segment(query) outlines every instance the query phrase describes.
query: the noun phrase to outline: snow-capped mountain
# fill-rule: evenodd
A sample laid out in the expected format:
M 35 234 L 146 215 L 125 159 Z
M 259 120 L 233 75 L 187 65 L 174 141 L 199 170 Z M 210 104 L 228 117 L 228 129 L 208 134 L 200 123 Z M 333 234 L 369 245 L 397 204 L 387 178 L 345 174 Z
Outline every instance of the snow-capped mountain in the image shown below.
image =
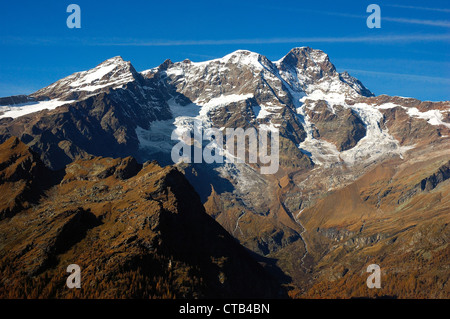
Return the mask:
M 369 228 L 369 221 L 389 217 L 372 216 L 372 210 L 384 214 L 380 207 L 390 212 L 415 196 L 434 189 L 450 177 L 445 161 L 449 159 L 450 102 L 430 102 L 407 98 L 382 95 L 376 96 L 358 80 L 345 72 L 339 73 L 324 51 L 299 46 L 277 61 L 272 61 L 260 54 L 240 49 L 218 59 L 201 62 L 167 60 L 157 67 L 139 73 L 119 56 L 109 59 L 90 70 L 73 74 L 30 95 L 0 98 L 0 143 L 15 135 L 39 154 L 44 163 L 54 169 L 62 168 L 74 159 L 93 155 L 116 157 L 134 156 L 141 162 L 155 159 L 164 164 L 170 164 L 170 151 L 176 142 L 171 139 L 172 132 L 190 130 L 195 122 L 199 127 L 277 129 L 280 133 L 280 169 L 275 175 L 262 176 L 253 164 L 178 165 L 200 196 L 208 213 L 243 244 L 254 252 L 281 260 L 282 267 L 297 284 L 308 282 L 309 269 L 334 249 L 330 241 L 339 241 L 350 238 L 363 246 L 390 235 L 388 227 L 380 234 L 377 227 Z M 334 194 L 341 193 L 350 198 L 340 209 L 345 215 L 334 216 L 333 203 L 341 200 Z M 359 181 L 367 176 L 373 178 L 375 184 L 360 186 Z M 416 164 L 430 161 L 420 174 Z M 396 204 L 383 208 L 388 200 Z M 359 233 L 354 229 L 361 226 Z
M 18 135 L 40 153 L 48 153 L 49 149 L 59 155 L 49 156 L 45 159 L 51 167 L 57 168 L 79 155 L 92 152 L 96 155 L 135 156 L 142 161 L 155 158 L 165 161 L 174 143 L 171 139 L 171 132 L 176 129 L 180 131 L 190 129 L 194 122 L 203 127 L 279 128 L 282 140 L 281 167 L 287 169 L 308 169 L 315 165 L 327 167 L 367 164 L 390 157 L 401 156 L 418 143 L 413 139 L 391 135 L 389 125 L 402 125 L 397 118 L 390 118 L 391 110 L 403 111 L 410 120 L 417 120 L 438 136 L 447 136 L 449 111 L 448 103 L 423 103 L 414 99 L 376 97 L 358 80 L 345 72 L 339 74 L 324 51 L 303 47 L 293 49 L 278 61 L 273 62 L 263 55 L 245 50 L 238 50 L 218 59 L 202 62 L 183 61 L 174 63 L 168 60 L 159 66 L 139 73 L 131 64 L 119 57 L 109 59 L 90 70 L 72 74 L 28 96 L 0 98 L 1 140 L 13 134 Z M 106 147 L 106 154 L 90 147 L 99 136 L 114 142 L 115 147 Z
M 339 74 L 330 62 L 328 57 L 324 52 L 305 47 L 291 50 L 286 56 L 276 62 L 272 62 L 264 56 L 250 51 L 238 50 L 222 58 L 198 63 L 187 60 L 175 63 L 167 61 L 159 67 L 142 72 L 147 79 L 155 79 L 162 90 L 166 90 L 168 95 L 172 97 L 170 105 L 175 119 L 175 126 L 179 127 L 183 121 L 192 120 L 200 121 L 206 125 L 212 125 L 218 127 L 275 127 L 281 129 L 283 137 L 296 144 L 301 143 L 306 137 L 304 117 L 301 108 L 304 103 L 300 100 L 310 97 L 315 99 L 324 98 L 339 102 L 360 97 L 374 95 L 356 79 L 345 73 Z M 139 130 L 143 145 L 151 147 L 152 143 L 145 143 L 145 136 L 155 135 Z
M 123 111 L 131 115 L 134 112 L 139 112 L 139 109 L 145 110 L 146 114 L 139 115 L 146 117 L 150 114 L 155 117 L 159 117 L 154 112 L 155 110 L 160 113 L 159 109 L 165 105 L 156 91 L 146 85 L 147 81 L 136 71 L 129 61 L 125 61 L 120 57 L 114 57 L 103 62 L 91 70 L 75 73 L 56 82 L 28 96 L 23 96 L 4 98 L 0 102 L 0 111 L 1 113 L 0 118 L 10 117 L 14 118 L 43 110 L 52 110 L 59 106 L 65 105 L 86 100 L 91 97 L 98 96 L 102 94 L 110 94 L 113 99 L 119 103 L 129 104 L 128 109 Z
M 160 119 L 167 119 L 171 117 L 170 111 L 163 95 L 152 86 L 152 81 L 146 80 L 134 69 L 130 62 L 125 62 L 121 57 L 115 57 L 100 64 L 92 70 L 76 73 L 58 81 L 28 96 L 8 97 L 0 100 L 0 121 L 5 124 L 2 128 L 2 136 L 18 135 L 42 155 L 44 162 L 52 168 L 61 168 L 76 157 L 90 154 L 116 156 L 137 155 L 138 141 L 134 133 L 136 126 L 147 128 L 151 122 Z
M 222 58 L 198 63 L 187 60 L 175 63 L 167 61 L 159 67 L 142 72 L 147 79 L 154 79 L 162 90 L 166 90 L 171 99 L 170 105 L 174 120 L 169 123 L 179 127 L 191 120 L 201 121 L 206 125 L 218 127 L 238 127 L 259 126 L 277 127 L 282 131 L 282 135 L 295 144 L 317 164 L 331 165 L 342 162 L 349 166 L 358 161 L 396 154 L 400 156 L 412 145 L 401 145 L 383 126 L 384 117 L 383 110 L 402 106 L 402 99 L 397 98 L 398 103 L 385 103 L 375 106 L 368 102 L 373 95 L 361 82 L 345 72 L 339 74 L 324 51 L 303 47 L 294 49 L 275 63 L 261 55 L 250 51 L 238 50 Z M 448 109 L 421 112 L 416 107 L 407 108 L 407 113 L 414 118 L 428 119 L 428 124 L 434 124 L 443 129 L 450 125 L 442 120 L 448 115 Z M 139 129 L 142 145 L 151 147 L 152 143 L 145 143 L 146 136 L 155 135 Z M 159 123 L 154 125 L 159 130 L 166 125 Z M 316 116 L 325 112 L 328 116 Z
M 125 84 L 135 81 L 139 81 L 139 75 L 129 61 L 124 61 L 119 55 L 103 62 L 94 68 L 87 71 L 79 72 L 75 73 L 56 82 L 38 91 L 31 95 L 33 97 L 45 96 L 51 99 L 68 100 L 79 100 L 91 95 L 111 89 L 123 88 Z
M 160 66 L 138 73 L 131 64 L 118 57 L 108 59 L 91 70 L 75 73 L 28 96 L 12 97 L 0 99 L 0 132 L 3 140 L 12 135 L 18 135 L 44 157 L 44 161 L 53 168 L 58 168 L 80 155 L 91 154 L 109 156 L 135 156 L 141 161 L 156 159 L 170 165 L 170 152 L 175 142 L 171 140 L 171 133 L 176 129 L 181 132 L 191 129 L 194 122 L 201 127 L 216 127 L 280 129 L 281 141 L 280 163 L 282 171 L 309 169 L 315 166 L 326 168 L 348 166 L 369 166 L 386 158 L 401 157 L 416 145 L 430 141 L 411 129 L 410 121 L 421 124 L 420 132 L 428 129 L 433 139 L 448 135 L 449 103 L 431 103 L 397 97 L 376 97 L 358 80 L 345 72 L 339 74 L 324 51 L 303 47 L 293 49 L 275 63 L 260 54 L 244 50 L 235 51 L 221 58 L 202 62 L 183 61 L 174 63 L 167 60 Z M 224 165 L 215 169 L 217 175 L 233 179 L 233 188 L 247 190 L 249 181 L 260 180 L 254 176 L 254 167 L 243 165 Z M 392 111 L 405 113 L 406 118 L 401 120 Z M 404 136 L 392 134 L 394 128 Z M 348 180 L 352 180 L 359 174 L 351 174 Z M 211 190 L 205 189 L 205 198 Z

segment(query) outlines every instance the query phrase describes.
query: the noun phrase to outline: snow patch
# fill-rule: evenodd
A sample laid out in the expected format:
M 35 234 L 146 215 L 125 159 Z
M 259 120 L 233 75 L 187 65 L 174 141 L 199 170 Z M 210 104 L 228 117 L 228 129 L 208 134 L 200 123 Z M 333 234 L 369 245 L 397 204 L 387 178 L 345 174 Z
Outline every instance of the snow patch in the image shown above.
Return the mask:
M 282 106 L 273 105 L 272 103 L 268 102 L 268 103 L 255 106 L 251 107 L 253 108 L 253 112 L 255 115 L 257 119 L 262 119 L 266 118 L 275 113 L 281 109 L 282 109 Z
M 242 95 L 238 94 L 233 94 L 229 95 L 223 95 L 211 99 L 206 103 L 202 100 L 197 100 L 193 102 L 201 107 L 198 118 L 205 121 L 209 121 L 208 114 L 212 111 L 216 109 L 227 105 L 228 104 L 232 103 L 246 100 L 253 97 L 253 94 L 246 94 Z
M 327 101 L 330 108 L 334 104 L 339 104 L 346 108 L 350 108 L 356 112 L 366 126 L 366 136 L 361 139 L 353 148 L 345 151 L 339 152 L 334 144 L 313 137 L 314 127 L 305 111 L 305 105 L 303 104 L 307 99 L 311 99 L 310 95 L 303 97 L 298 100 L 297 111 L 300 120 L 305 128 L 307 135 L 306 139 L 299 146 L 302 152 L 310 156 L 314 163 L 328 167 L 343 162 L 350 166 L 369 161 L 373 161 L 383 156 L 395 154 L 402 157 L 404 152 L 414 147 L 412 146 L 400 146 L 399 142 L 390 134 L 387 129 L 381 129 L 381 123 L 383 116 L 381 112 L 371 105 L 363 103 L 358 103 L 354 105 L 347 105 L 343 96 L 331 94 L 316 93 L 313 97 L 314 100 L 323 100 Z
M 71 83 L 70 84 L 71 87 L 76 87 L 81 86 L 85 84 L 91 83 L 102 78 L 106 75 L 114 70 L 117 66 L 113 64 L 102 67 L 95 68 L 91 70 L 85 72 L 80 79 Z
M 450 128 L 450 123 L 447 123 L 443 121 L 443 116 L 442 111 L 438 110 L 430 110 L 425 112 L 421 112 L 416 108 L 408 108 L 407 112 L 410 116 L 426 120 L 429 124 L 434 125 L 442 125 L 448 127 L 446 128 Z M 444 112 L 448 112 L 450 110 L 448 110 Z
M 407 107 L 393 103 L 385 103 L 374 107 L 377 109 L 388 109 L 392 108 L 399 107 L 406 110 L 408 115 L 412 117 L 419 118 L 425 120 L 430 124 L 439 126 L 440 125 L 447 126 L 445 127 L 450 128 L 450 123 L 443 122 L 443 113 L 450 112 L 450 109 L 446 110 L 432 110 L 421 112 L 415 107 Z
M 403 153 L 414 147 L 411 146 L 400 146 L 399 142 L 391 135 L 389 134 L 387 129 L 382 129 L 380 124 L 383 118 L 382 113 L 371 105 L 363 103 L 358 103 L 350 107 L 359 114 L 359 116 L 366 126 L 366 136 L 359 141 L 356 146 L 348 150 L 341 152 L 340 157 L 348 164 L 353 165 L 366 160 L 372 161 L 388 154 L 396 154 L 402 157 Z
M 20 104 L 5 106 L 0 106 L 0 118 L 4 118 L 9 117 L 15 118 L 32 113 L 38 112 L 44 110 L 52 110 L 60 106 L 71 103 L 76 101 L 61 101 L 56 99 L 54 100 L 34 102 L 31 102 Z

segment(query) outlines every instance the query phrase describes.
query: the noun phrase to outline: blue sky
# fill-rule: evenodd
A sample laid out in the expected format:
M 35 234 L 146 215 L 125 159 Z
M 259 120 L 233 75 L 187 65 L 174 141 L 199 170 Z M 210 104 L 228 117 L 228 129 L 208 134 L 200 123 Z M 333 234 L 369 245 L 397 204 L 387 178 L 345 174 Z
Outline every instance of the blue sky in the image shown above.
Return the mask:
M 413 1 L 362 1 L 267 1 L 263 0 L 253 1 L 240 0 L 222 1 L 119 1 L 44 0 L 40 1 L 0 1 L 0 96 L 19 94 L 28 94 L 74 72 L 88 69 L 113 56 L 120 55 L 126 60 L 130 60 L 136 69 L 140 71 L 159 65 L 168 57 L 173 61 L 180 61 L 187 58 L 193 61 L 202 61 L 223 56 L 237 49 L 246 49 L 260 53 L 272 60 L 278 60 L 292 48 L 298 46 L 308 46 L 324 50 L 340 72 L 345 70 L 362 81 L 373 93 L 414 97 L 424 100 L 450 100 L 450 0 Z M 366 8 L 369 3 L 377 3 L 381 8 L 381 29 L 369 29 L 366 25 Z M 71 2 L 81 6 L 81 29 L 69 29 L 66 25 L 66 8 Z

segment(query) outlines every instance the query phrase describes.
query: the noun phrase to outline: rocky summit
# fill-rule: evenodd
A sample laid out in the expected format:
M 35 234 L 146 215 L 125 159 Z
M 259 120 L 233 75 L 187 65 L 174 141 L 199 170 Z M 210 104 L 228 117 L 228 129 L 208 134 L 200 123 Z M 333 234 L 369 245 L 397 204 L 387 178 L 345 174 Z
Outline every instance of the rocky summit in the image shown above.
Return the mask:
M 449 223 L 450 101 L 433 102 L 395 96 L 375 95 L 358 80 L 346 72 L 339 73 L 325 52 L 307 47 L 298 47 L 276 61 L 254 52 L 239 50 L 217 59 L 202 62 L 165 60 L 160 66 L 140 72 L 120 57 L 111 58 L 90 70 L 73 74 L 29 95 L 0 98 L 0 189 L 1 268 L 0 297 L 35 296 L 75 297 L 62 287 L 67 265 L 75 262 L 86 268 L 91 285 L 78 293 L 77 297 L 114 297 L 122 293 L 127 297 L 186 297 L 258 296 L 303 298 L 338 297 L 449 298 Z M 279 131 L 279 170 L 274 174 L 264 175 L 259 172 L 260 163 L 175 163 L 171 162 L 172 133 L 191 130 L 194 125 L 203 129 L 251 128 Z M 382 289 L 368 289 L 366 267 L 371 264 L 380 265 L 382 275 Z

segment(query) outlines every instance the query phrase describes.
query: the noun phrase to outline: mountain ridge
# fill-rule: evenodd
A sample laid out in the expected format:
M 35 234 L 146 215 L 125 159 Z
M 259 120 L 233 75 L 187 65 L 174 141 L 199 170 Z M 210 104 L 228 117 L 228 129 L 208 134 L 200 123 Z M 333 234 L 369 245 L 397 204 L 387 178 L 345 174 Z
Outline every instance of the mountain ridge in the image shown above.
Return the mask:
M 202 298 L 276 298 L 284 296 L 283 290 L 271 276 L 254 260 L 246 249 L 241 246 L 218 224 L 205 212 L 198 196 L 182 174 L 174 167 L 161 167 L 154 162 L 140 165 L 131 157 L 123 159 L 92 157 L 77 160 L 67 166 L 62 178 L 54 183 L 30 207 L 24 207 L 6 220 L 0 220 L 0 231 L 2 235 L 2 247 L 0 251 L 0 298 Z M 1 155 L 27 160 L 27 146 L 17 139 L 12 138 L 0 145 Z M 81 267 L 83 284 L 81 289 L 70 290 L 65 287 L 66 271 L 67 266 L 74 263 Z M 0 181 L 4 181 L 4 172 L 13 170 L 0 161 Z M 2 196 L 11 196 L 13 188 L 2 188 Z M 20 179 L 28 181 L 36 176 L 21 174 Z M 32 162 L 38 163 L 40 159 L 34 158 Z M 20 165 L 13 171 L 20 172 Z M 56 174 L 48 170 L 47 175 Z M 2 199 L 1 212 L 5 203 Z
M 408 205 L 417 207 L 419 198 L 440 207 L 446 207 L 444 174 L 433 171 L 436 165 L 449 156 L 450 128 L 450 101 L 434 102 L 384 95 L 376 96 L 359 81 L 345 72 L 338 72 L 325 52 L 307 47 L 293 49 L 277 61 L 271 61 L 264 56 L 247 50 L 238 50 L 220 58 L 202 62 L 166 60 L 157 67 L 137 73 L 131 64 L 118 57 L 107 60 L 91 70 L 76 73 L 28 96 L 0 98 L 0 143 L 15 135 L 40 156 L 43 163 L 54 170 L 65 168 L 71 163 L 92 157 L 135 158 L 135 168 L 150 160 L 156 160 L 163 165 L 171 164 L 170 153 L 175 142 L 171 138 L 172 132 L 189 131 L 195 125 L 202 130 L 212 127 L 277 130 L 280 134 L 279 170 L 273 175 L 258 174 L 259 163 L 194 164 L 176 163 L 177 167 L 194 187 L 209 214 L 243 245 L 257 255 L 274 260 L 284 275 L 290 278 L 287 285 L 293 289 L 291 296 L 313 295 L 314 277 L 326 279 L 328 274 L 359 274 L 372 249 L 378 249 L 375 255 L 382 258 L 380 247 L 392 252 L 401 246 L 388 247 L 393 237 L 389 227 L 369 228 L 374 225 L 361 221 L 378 212 L 380 221 L 389 221 L 397 231 L 402 230 L 402 222 L 392 217 L 396 211 L 421 221 L 405 234 L 404 240 L 422 226 L 427 234 L 435 228 L 425 223 Z M 355 266 L 347 265 L 333 245 L 337 237 L 340 252 L 350 246 Z M 419 180 L 405 177 L 402 172 L 409 172 L 415 176 L 414 169 L 425 174 L 424 193 Z M 349 195 L 349 200 L 337 206 L 336 194 Z M 442 246 L 424 245 L 420 248 L 428 251 Z M 400 260 L 392 258 L 387 267 L 394 267 Z M 339 270 L 331 261 L 333 257 L 340 262 Z M 427 157 L 433 166 L 417 165 L 426 162 Z M 346 296 L 354 296 L 353 285 Z M 404 177 L 397 180 L 392 171 Z M 361 235 L 354 229 L 362 229 Z M 360 243 L 364 249 L 356 247 Z

